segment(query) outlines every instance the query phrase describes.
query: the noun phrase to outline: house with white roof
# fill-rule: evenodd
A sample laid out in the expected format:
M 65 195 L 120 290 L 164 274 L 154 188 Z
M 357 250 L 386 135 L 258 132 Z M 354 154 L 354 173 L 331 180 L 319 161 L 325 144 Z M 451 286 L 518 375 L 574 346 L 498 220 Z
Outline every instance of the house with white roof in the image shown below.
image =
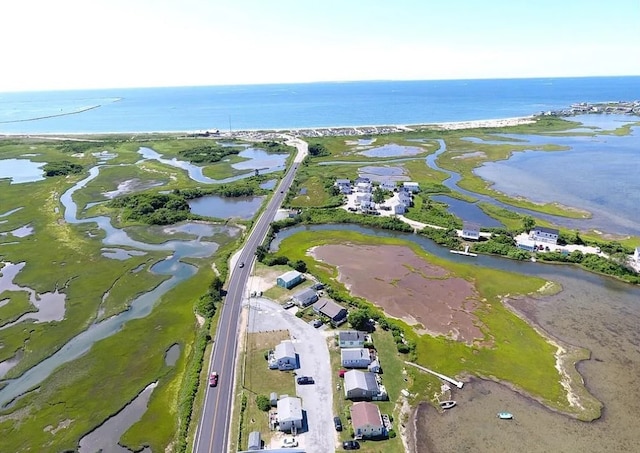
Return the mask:
M 413 193 L 416 193 L 420 191 L 419 183 L 415 182 L 404 182 L 403 185 L 404 188 Z
M 397 187 L 397 185 L 395 181 L 389 180 L 385 180 L 387 181 L 382 181 L 379 186 L 381 189 L 393 192 Z
M 269 369 L 277 369 L 283 371 L 296 369 L 298 365 L 297 357 L 293 343 L 289 340 L 284 340 L 277 345 L 273 353 L 269 358 Z
M 302 428 L 303 418 L 301 402 L 301 398 L 286 396 L 277 401 L 277 412 L 278 430 L 285 432 L 290 432 L 294 433 L 298 430 Z

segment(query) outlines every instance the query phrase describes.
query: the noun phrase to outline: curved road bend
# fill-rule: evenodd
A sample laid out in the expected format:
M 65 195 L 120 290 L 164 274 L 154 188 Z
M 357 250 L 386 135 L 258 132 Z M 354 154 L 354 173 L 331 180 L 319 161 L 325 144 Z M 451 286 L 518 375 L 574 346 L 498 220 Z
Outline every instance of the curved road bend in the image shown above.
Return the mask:
M 244 291 L 251 269 L 257 247 L 261 244 L 276 213 L 290 188 L 298 166 L 307 154 L 308 146 L 306 142 L 289 137 L 287 143 L 296 147 L 298 151 L 294 161 L 277 188 L 263 213 L 255 224 L 238 256 L 237 263 L 243 262 L 247 264 L 242 268 L 237 267 L 235 263 L 231 263 L 230 274 L 225 301 L 222 306 L 212 352 L 208 374 L 215 370 L 219 373 L 219 381 L 217 387 L 206 387 L 204 405 L 194 444 L 193 453 L 222 453 L 228 451 L 230 425 L 235 377 L 235 363 L 237 352 L 237 339 L 239 327 L 239 319 Z

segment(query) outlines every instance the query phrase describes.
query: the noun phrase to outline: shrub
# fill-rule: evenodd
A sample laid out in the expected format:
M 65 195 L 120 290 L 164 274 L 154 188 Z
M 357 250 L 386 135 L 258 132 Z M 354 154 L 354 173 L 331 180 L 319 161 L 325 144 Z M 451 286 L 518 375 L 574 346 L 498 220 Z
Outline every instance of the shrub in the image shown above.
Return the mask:
M 265 412 L 267 412 L 271 409 L 271 405 L 270 401 L 268 397 L 264 395 L 259 395 L 257 396 L 256 397 L 256 403 L 259 409 Z

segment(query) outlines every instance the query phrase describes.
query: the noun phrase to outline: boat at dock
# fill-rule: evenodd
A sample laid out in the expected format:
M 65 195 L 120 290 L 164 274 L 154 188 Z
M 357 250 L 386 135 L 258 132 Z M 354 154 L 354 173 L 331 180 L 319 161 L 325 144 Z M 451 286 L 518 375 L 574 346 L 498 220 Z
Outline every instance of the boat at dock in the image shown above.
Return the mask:
M 509 420 L 513 419 L 513 415 L 511 413 L 507 412 L 499 412 L 497 415 L 499 419 Z
M 448 401 L 443 401 L 439 403 L 441 408 L 445 410 L 453 407 L 456 406 L 457 402 L 452 400 L 446 400 Z

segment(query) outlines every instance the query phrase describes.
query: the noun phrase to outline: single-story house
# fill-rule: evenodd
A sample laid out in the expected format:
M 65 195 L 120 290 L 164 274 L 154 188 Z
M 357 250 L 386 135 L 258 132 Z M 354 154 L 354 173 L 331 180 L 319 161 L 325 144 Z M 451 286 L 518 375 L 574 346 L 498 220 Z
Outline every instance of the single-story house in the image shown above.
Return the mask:
M 559 230 L 551 228 L 536 226 L 530 231 L 529 235 L 532 240 L 540 242 L 549 243 L 556 246 L 559 235 Z
M 345 397 L 348 399 L 364 399 L 371 400 L 380 394 L 380 389 L 374 373 L 357 370 L 348 370 L 344 375 L 344 387 Z
M 313 306 L 313 310 L 317 313 L 322 315 L 327 316 L 332 324 L 337 325 L 341 324 L 346 321 L 347 313 L 347 309 L 346 309 L 335 302 L 327 298 L 320 298 Z
M 354 432 L 354 436 L 356 439 L 381 437 L 385 435 L 385 429 L 379 409 L 377 405 L 369 402 L 356 402 L 350 407 L 351 419 Z
M 396 215 L 400 215 L 405 214 L 406 210 L 406 205 L 403 203 L 398 203 L 394 205 L 393 206 L 393 213 Z
M 280 399 L 277 404 L 277 419 L 280 431 L 290 432 L 294 432 L 297 430 L 302 428 L 303 416 L 302 412 L 301 399 L 297 397 L 291 397 L 287 396 Z
M 297 362 L 297 357 L 293 343 L 289 340 L 284 340 L 277 345 L 269 361 L 269 368 L 283 371 L 296 369 L 298 365 Z
M 283 287 L 289 289 L 295 286 L 303 281 L 303 274 L 294 270 L 285 273 L 277 277 L 277 286 Z
M 335 186 L 339 189 L 340 193 L 345 194 L 350 194 L 352 193 L 352 189 L 351 182 L 349 179 L 337 179 L 333 186 Z
M 342 348 L 341 351 L 341 365 L 346 368 L 367 368 L 371 362 L 371 355 L 369 349 L 365 348 Z
M 379 186 L 381 189 L 393 192 L 396 189 L 397 185 L 395 181 L 387 180 L 386 181 L 382 181 Z
M 262 444 L 261 435 L 259 431 L 253 431 L 249 433 L 248 440 L 248 448 L 247 448 L 249 451 L 260 450 L 262 449 Z
M 338 333 L 338 340 L 340 348 L 362 348 L 364 345 L 366 337 L 366 333 L 364 332 L 352 330 L 345 330 Z
M 311 288 L 307 288 L 295 294 L 292 298 L 293 302 L 302 307 L 306 307 L 314 303 L 318 300 L 318 296 L 315 290 Z
M 409 191 L 413 193 L 416 193 L 420 191 L 419 183 L 415 182 L 403 182 L 403 187 Z
M 461 236 L 463 239 L 476 240 L 480 239 L 480 225 L 473 222 L 463 221 L 463 226 Z

